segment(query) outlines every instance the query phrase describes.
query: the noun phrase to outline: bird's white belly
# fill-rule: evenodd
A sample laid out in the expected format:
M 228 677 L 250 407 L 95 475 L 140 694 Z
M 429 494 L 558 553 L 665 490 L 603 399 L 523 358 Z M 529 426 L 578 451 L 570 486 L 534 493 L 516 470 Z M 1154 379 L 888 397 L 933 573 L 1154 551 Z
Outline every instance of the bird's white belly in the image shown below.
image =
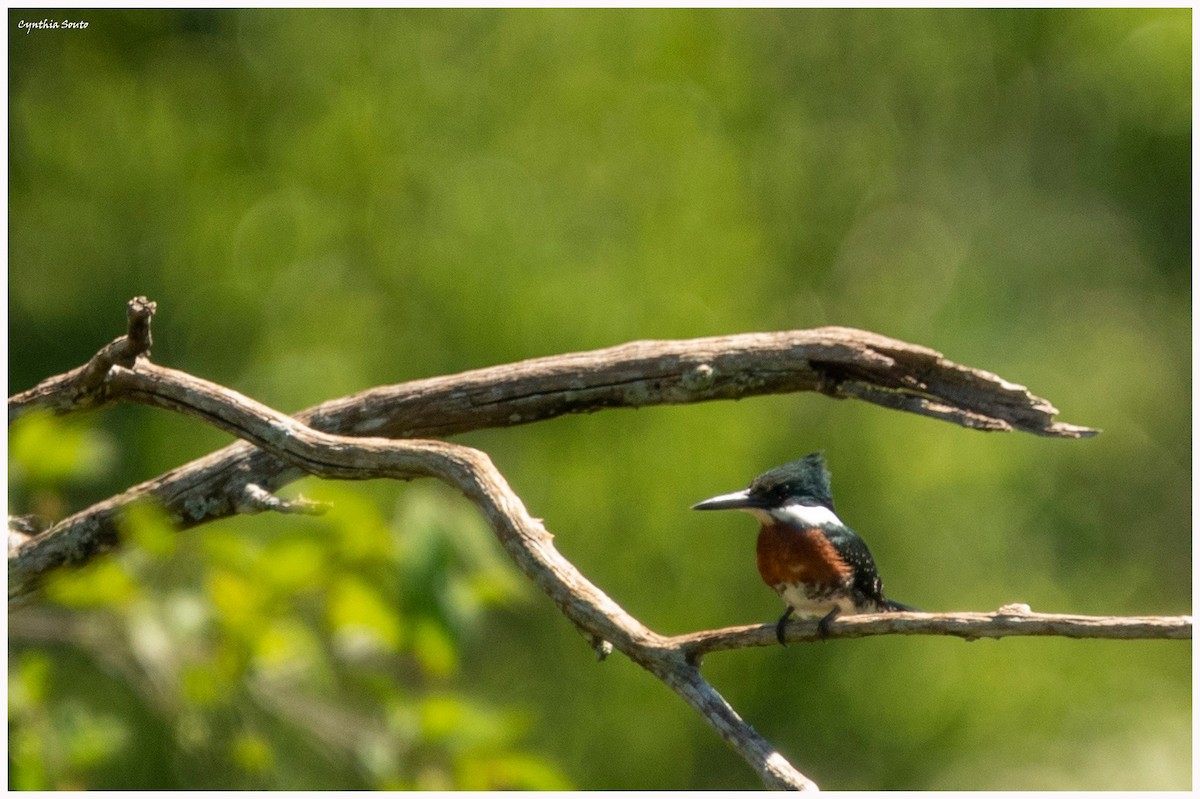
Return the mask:
M 836 608 L 843 614 L 850 615 L 858 612 L 851 598 L 846 596 L 827 596 L 815 595 L 803 584 L 781 584 L 774 586 L 776 591 L 785 602 L 794 609 L 797 614 L 823 617 Z

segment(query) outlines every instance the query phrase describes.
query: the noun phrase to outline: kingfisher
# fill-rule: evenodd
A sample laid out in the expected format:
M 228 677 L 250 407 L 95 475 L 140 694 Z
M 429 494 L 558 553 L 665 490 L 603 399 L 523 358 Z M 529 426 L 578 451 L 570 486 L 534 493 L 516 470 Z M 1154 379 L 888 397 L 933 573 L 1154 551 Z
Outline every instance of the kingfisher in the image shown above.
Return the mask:
M 866 543 L 835 514 L 829 475 L 823 453 L 815 452 L 757 476 L 745 490 L 719 495 L 693 505 L 694 510 L 738 509 L 751 513 L 762 524 L 757 541 L 757 568 L 764 582 L 778 594 L 788 606 L 776 625 L 776 637 L 783 646 L 785 625 L 792 613 L 820 617 L 818 628 L 823 638 L 828 632 L 828 624 L 839 615 L 916 610 L 884 597 L 883 584 Z

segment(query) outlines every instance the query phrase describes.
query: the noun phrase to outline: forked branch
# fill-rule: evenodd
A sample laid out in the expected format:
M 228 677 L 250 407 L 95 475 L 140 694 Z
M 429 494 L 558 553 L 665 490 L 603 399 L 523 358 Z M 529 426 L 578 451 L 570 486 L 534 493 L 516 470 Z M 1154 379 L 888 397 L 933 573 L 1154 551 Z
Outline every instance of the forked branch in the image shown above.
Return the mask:
M 983 430 L 1018 430 L 1046 436 L 1076 438 L 1094 435 L 1096 431 L 1055 421 L 1056 410 L 1049 402 L 993 374 L 954 363 L 933 350 L 859 330 L 831 327 L 816 329 L 672 341 L 635 342 L 603 350 L 553 356 L 384 387 L 329 401 L 294 415 L 315 430 L 346 435 L 399 438 L 445 436 L 477 429 L 523 424 L 565 414 L 736 398 L 772 393 L 818 391 L 837 398 L 853 397 Z M 116 544 L 118 515 L 130 503 L 147 498 L 158 503 L 181 530 L 247 511 L 247 482 L 273 493 L 305 472 L 268 451 L 240 442 L 142 484 L 61 521 L 10 564 L 9 599 L 32 591 L 40 574 L 64 564 L 83 562 Z M 64 413 L 108 402 L 109 381 L 95 381 L 95 374 L 114 364 L 128 367 L 149 348 L 149 320 L 155 305 L 140 297 L 130 301 L 130 331 L 76 371 L 49 379 L 9 399 L 9 421 L 37 408 Z M 105 354 L 115 347 L 119 358 Z
M 596 587 L 554 548 L 551 534 L 532 516 L 483 452 L 443 441 L 406 438 L 512 424 L 607 407 L 700 401 L 782 391 L 819 390 L 836 397 L 853 396 L 983 429 L 1020 429 L 1045 435 L 1082 437 L 1095 431 L 1055 422 L 1050 404 L 995 376 L 945 361 L 939 353 L 859 331 L 837 328 L 674 342 L 641 342 L 601 351 L 554 357 L 379 389 L 325 404 L 291 418 L 228 389 L 148 362 L 150 303 L 138 297 L 131 303 L 130 334 L 105 348 L 87 365 L 9 399 L 10 421 L 38 406 L 62 413 L 119 400 L 139 402 L 198 417 L 245 440 L 67 519 L 21 543 L 9 556 L 10 600 L 31 591 L 42 574 L 63 564 L 84 561 L 115 544 L 116 518 L 125 506 L 143 497 L 159 500 L 182 528 L 231 514 L 263 511 L 314 512 L 310 502 L 277 500 L 272 491 L 303 474 L 339 479 L 433 477 L 454 486 L 480 509 L 515 562 L 602 653 L 614 646 L 675 690 L 758 772 L 768 787 L 812 788 L 816 787 L 741 719 L 699 672 L 700 659 L 708 652 L 771 644 L 770 626 L 737 628 L 667 638 L 647 628 Z M 898 633 L 950 634 L 969 638 L 1043 634 L 1089 637 L 1190 637 L 1191 618 L 1146 620 L 1051 617 L 1010 607 L 997 614 L 896 614 L 835 620 L 828 629 L 832 638 Z M 789 641 L 811 640 L 816 626 L 799 622 L 788 626 Z

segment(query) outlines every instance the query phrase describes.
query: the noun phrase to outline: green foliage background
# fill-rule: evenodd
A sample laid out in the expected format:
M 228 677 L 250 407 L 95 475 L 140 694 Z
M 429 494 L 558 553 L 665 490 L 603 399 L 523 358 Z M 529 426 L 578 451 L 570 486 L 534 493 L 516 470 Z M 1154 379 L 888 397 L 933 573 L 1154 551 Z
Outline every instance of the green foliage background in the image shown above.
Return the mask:
M 1105 430 L 1089 442 L 987 434 L 815 394 L 597 414 L 460 438 L 488 451 L 570 559 L 631 613 L 665 634 L 775 619 L 782 607 L 753 571 L 753 525 L 747 517 L 691 514 L 687 506 L 814 448 L 827 451 L 841 515 L 869 541 L 893 597 L 929 610 L 986 610 L 1020 600 L 1043 612 L 1190 613 L 1191 10 L 87 11 L 9 12 L 10 392 L 79 364 L 122 330 L 124 301 L 142 293 L 159 302 L 154 357 L 290 411 L 374 385 L 627 341 L 846 324 L 917 342 L 1025 385 L 1059 405 L 1064 420 Z M 150 787 L 756 788 L 755 776 L 669 691 L 619 655 L 600 665 L 572 626 L 512 569 L 471 508 L 439 485 L 324 485 L 308 480 L 295 488 L 336 503 L 326 518 L 240 518 L 175 537 L 151 507 L 132 515 L 121 555 L 53 582 L 40 602 L 9 619 L 10 786 L 19 788 Z M 1191 646 L 1175 642 L 982 641 L 884 638 L 711 655 L 705 672 L 735 707 L 822 787 L 847 789 L 1188 788 L 1191 784 Z M 39 418 L 10 431 L 10 506 L 55 518 L 222 446 L 224 435 L 152 409 L 120 408 L 63 423 Z M 20 19 L 86 19 L 87 30 L 24 30 Z

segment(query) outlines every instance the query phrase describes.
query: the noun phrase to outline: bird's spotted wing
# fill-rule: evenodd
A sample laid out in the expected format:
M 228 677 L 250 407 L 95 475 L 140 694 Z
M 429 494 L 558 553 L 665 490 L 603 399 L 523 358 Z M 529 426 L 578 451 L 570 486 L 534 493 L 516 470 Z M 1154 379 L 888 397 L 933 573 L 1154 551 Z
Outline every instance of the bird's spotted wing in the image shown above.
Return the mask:
M 865 542 L 850 528 L 843 526 L 825 533 L 841 557 L 851 569 L 854 576 L 852 589 L 862 600 L 886 607 L 887 601 L 883 594 L 883 585 L 872 556 Z

